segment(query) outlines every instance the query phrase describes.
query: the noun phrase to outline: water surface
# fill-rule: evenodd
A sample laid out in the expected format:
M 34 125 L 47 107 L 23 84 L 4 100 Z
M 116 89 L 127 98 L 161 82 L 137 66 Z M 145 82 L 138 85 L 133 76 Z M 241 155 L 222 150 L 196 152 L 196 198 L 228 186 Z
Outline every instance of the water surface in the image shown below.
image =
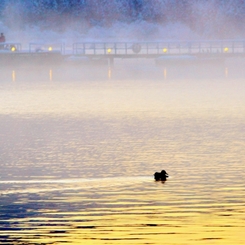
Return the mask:
M 166 79 L 163 70 L 159 70 L 163 77 L 138 79 L 87 79 L 77 79 L 77 75 L 69 81 L 58 80 L 47 77 L 38 77 L 34 80 L 17 78 L 13 81 L 10 72 L 8 77 L 0 82 L 0 221 L 0 243 L 5 244 L 175 244 L 245 244 L 243 233 L 245 221 L 244 205 L 245 191 L 244 177 L 245 119 L 245 86 L 243 78 L 214 78 Z M 152 174 L 164 168 L 171 177 L 165 182 L 154 182 Z

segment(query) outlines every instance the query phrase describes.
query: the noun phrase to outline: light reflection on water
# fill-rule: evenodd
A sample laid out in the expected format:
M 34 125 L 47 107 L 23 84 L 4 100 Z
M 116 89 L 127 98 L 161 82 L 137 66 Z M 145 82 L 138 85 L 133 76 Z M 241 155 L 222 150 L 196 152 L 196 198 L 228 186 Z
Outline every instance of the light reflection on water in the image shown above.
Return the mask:
M 1 241 L 11 244 L 13 240 L 20 244 L 60 244 L 64 243 L 73 244 L 116 244 L 142 244 L 146 243 L 155 244 L 162 244 L 162 240 L 168 240 L 168 244 L 210 244 L 227 244 L 238 243 L 242 244 L 244 240 L 241 235 L 244 228 L 244 208 L 243 204 L 244 192 L 244 184 L 234 184 L 230 187 L 210 184 L 206 181 L 198 184 L 192 183 L 192 187 L 185 188 L 191 181 L 182 182 L 172 179 L 164 183 L 157 183 L 147 178 L 126 178 L 122 179 L 99 180 L 102 186 L 96 185 L 89 188 L 82 183 L 60 183 L 57 191 L 51 184 L 48 188 L 53 191 L 46 191 L 45 186 L 42 192 L 32 192 L 33 185 L 25 186 L 26 192 L 5 194 L 1 199 Z M 43 184 L 37 186 L 42 189 Z
M 0 131 L 0 243 L 5 244 L 168 244 L 244 244 L 245 211 L 244 206 L 245 191 L 244 176 L 245 148 L 244 84 L 241 80 L 227 81 L 187 81 L 169 82 L 138 81 L 123 82 L 119 81 L 100 82 L 40 83 L 1 84 Z M 165 182 L 154 182 L 152 174 L 165 168 L 171 177 Z

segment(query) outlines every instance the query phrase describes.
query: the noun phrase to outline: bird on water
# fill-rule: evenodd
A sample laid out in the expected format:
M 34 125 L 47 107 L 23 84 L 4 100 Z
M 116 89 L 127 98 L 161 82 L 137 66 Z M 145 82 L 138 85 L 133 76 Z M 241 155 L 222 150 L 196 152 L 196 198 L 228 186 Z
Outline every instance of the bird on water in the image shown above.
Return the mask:
M 164 170 L 160 171 L 162 172 L 155 172 L 154 175 L 154 179 L 157 181 L 166 181 L 169 176 L 167 172 Z

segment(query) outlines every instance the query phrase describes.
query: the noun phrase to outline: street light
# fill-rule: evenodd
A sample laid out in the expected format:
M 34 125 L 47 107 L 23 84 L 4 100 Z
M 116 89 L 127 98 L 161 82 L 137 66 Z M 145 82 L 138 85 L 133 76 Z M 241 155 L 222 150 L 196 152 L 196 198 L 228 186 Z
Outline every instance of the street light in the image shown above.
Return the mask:
M 11 46 L 11 51 L 14 52 L 16 51 L 16 47 L 15 46 Z
M 225 46 L 224 51 L 226 54 L 229 50 L 229 48 L 227 47 L 226 48 Z

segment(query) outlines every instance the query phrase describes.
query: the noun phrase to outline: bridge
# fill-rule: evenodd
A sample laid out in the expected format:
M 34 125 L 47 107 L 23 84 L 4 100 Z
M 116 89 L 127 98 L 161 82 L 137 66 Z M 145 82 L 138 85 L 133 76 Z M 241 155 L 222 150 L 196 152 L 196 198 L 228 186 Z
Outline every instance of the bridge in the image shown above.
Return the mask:
M 63 43 L 30 43 L 28 48 L 22 48 L 22 44 L 10 42 L 0 44 L 0 64 L 3 65 L 9 63 L 34 62 L 38 63 L 49 62 L 63 62 L 69 60 L 80 62 L 102 60 L 113 64 L 115 59 L 138 58 L 150 58 L 154 59 L 158 62 L 162 62 L 169 63 L 178 61 L 183 62 L 193 62 L 207 60 L 222 60 L 233 57 L 240 57 L 245 58 L 245 40 L 195 40 L 193 41 L 170 41 L 148 42 L 78 42 L 74 43 L 70 46 L 67 46 Z
M 205 54 L 215 54 L 219 53 L 232 54 L 245 54 L 245 40 L 221 40 L 217 41 L 175 41 L 153 42 L 108 42 L 104 43 L 94 42 L 87 43 L 89 42 L 73 43 L 73 54 L 91 56 L 111 56 L 120 58 L 147 57 L 156 57 L 168 54 L 169 55 L 177 55 L 186 54 L 190 55 Z

